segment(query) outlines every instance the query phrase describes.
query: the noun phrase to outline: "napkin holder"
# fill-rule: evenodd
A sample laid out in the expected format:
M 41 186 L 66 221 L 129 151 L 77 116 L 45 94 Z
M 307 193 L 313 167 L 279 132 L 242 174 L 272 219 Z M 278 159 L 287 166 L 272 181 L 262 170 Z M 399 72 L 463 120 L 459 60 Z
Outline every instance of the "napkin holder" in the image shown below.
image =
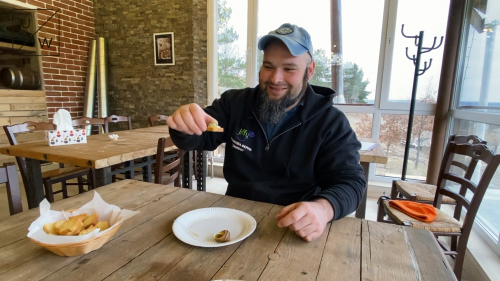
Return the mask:
M 69 112 L 63 109 L 59 109 L 54 115 L 53 122 L 56 126 L 56 130 L 50 130 L 46 131 L 46 139 L 49 145 L 50 146 L 54 146 L 69 145 L 74 144 L 87 143 L 87 133 L 85 128 L 81 129 L 73 128 L 72 125 L 71 116 Z

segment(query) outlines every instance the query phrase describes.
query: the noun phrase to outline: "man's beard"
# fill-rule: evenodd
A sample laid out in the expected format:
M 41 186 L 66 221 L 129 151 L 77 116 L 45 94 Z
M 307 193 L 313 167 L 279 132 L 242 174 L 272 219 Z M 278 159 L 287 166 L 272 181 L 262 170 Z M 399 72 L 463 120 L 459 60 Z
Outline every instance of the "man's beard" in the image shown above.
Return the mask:
M 259 116 L 260 121 L 266 123 L 271 123 L 276 124 L 280 122 L 285 117 L 286 113 L 286 109 L 298 102 L 302 98 L 304 94 L 307 89 L 308 78 L 309 74 L 307 67 L 303 79 L 303 85 L 300 93 L 296 97 L 292 97 L 291 90 L 288 90 L 284 97 L 278 100 L 274 100 L 270 99 L 268 94 L 266 85 L 259 85 L 261 90 L 260 92 L 261 96 L 260 106 L 258 110 Z

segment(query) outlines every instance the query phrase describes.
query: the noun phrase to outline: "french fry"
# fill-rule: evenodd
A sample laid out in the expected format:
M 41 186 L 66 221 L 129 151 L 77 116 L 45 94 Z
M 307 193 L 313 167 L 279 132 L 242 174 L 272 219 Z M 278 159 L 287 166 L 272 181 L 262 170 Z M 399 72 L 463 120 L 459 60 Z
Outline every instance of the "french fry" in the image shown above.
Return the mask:
M 48 234 L 56 235 L 59 234 L 55 231 L 54 226 L 55 223 L 49 223 L 44 225 L 43 230 Z
M 96 225 L 98 223 L 98 219 L 99 217 L 97 213 L 95 213 L 87 217 L 83 222 L 83 226 L 85 229 L 92 225 Z
M 100 232 L 101 232 L 109 228 L 109 226 L 110 226 L 108 221 L 99 221 L 95 226 L 96 228 L 100 228 Z
M 79 233 L 83 228 L 83 223 L 80 217 L 77 219 L 69 220 L 65 221 L 59 231 L 59 234 L 62 235 L 74 235 Z
M 56 235 L 59 235 L 60 234 L 60 230 L 65 221 L 57 221 L 59 222 L 55 222 L 54 225 L 54 229 L 56 233 Z
M 70 217 L 68 220 L 63 220 L 55 222 L 45 224 L 43 227 L 44 232 L 48 234 L 55 235 L 84 235 L 89 233 L 98 228 L 100 229 L 100 232 L 105 230 L 110 227 L 109 221 L 99 221 L 99 215 L 95 213 L 89 216 L 86 214 L 79 215 Z
M 93 226 L 88 227 L 88 228 L 81 231 L 78 235 L 84 235 L 90 233 L 94 230 L 96 229 L 96 227 L 92 225 Z
M 83 221 L 89 216 L 86 214 L 80 214 L 82 215 L 78 215 L 70 217 L 69 216 L 69 220 L 75 220 L 81 218 L 82 222 Z

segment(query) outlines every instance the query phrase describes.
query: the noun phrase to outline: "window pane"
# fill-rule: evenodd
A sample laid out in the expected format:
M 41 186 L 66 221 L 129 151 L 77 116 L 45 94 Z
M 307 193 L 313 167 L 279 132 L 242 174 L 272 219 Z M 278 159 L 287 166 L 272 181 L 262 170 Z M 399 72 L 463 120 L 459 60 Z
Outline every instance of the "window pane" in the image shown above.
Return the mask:
M 259 39 L 273 30 L 285 23 L 289 23 L 294 24 L 307 30 L 311 37 L 314 51 L 313 57 L 316 62 L 316 70 L 311 84 L 314 84 L 322 86 L 331 87 L 331 78 L 330 55 L 331 46 L 330 29 L 330 0 L 322 0 L 308 1 L 306 6 L 302 0 L 273 0 L 271 1 L 259 1 L 258 14 L 258 28 L 257 35 Z M 258 50 L 257 66 L 258 64 L 257 72 L 262 64 L 263 52 Z M 301 15 L 299 16 L 291 16 L 293 15 Z
M 347 113 L 345 114 L 351 126 L 355 132 L 357 137 L 360 138 L 372 138 L 372 134 L 373 114 L 353 113 Z
M 388 157 L 388 164 L 377 164 L 376 175 L 395 177 L 401 177 L 404 156 L 406 135 L 408 123 L 408 115 L 382 114 L 380 133 L 380 143 L 385 150 Z M 434 116 L 415 115 L 413 122 L 412 135 L 409 155 L 408 160 L 406 177 L 414 179 L 425 180 L 427 173 L 430 146 L 431 142 L 433 121 Z
M 246 58 L 247 36 L 247 22 L 248 0 L 219 0 L 218 3 L 218 91 L 218 96 L 228 89 L 238 88 L 242 88 L 246 87 Z
M 404 23 L 404 33 L 408 36 L 413 36 L 418 35 L 420 31 L 424 31 L 424 36 L 423 47 L 431 47 L 436 36 L 436 47 L 440 41 L 440 37 L 445 35 L 447 23 L 449 6 L 449 1 L 445 0 L 423 0 L 419 1 L 405 0 L 398 1 L 396 26 L 390 81 L 389 102 L 409 102 L 411 98 L 415 68 L 411 60 L 406 58 L 406 47 L 408 47 L 408 55 L 411 57 L 416 54 L 417 48 L 414 43 L 414 39 L 405 38 L 401 33 L 401 27 Z M 442 45 L 437 49 L 421 55 L 420 69 L 424 69 L 424 61 L 428 64 L 432 57 L 432 64 L 425 74 L 419 77 L 417 92 L 417 100 L 433 98 L 434 104 L 437 97 L 442 60 L 442 56 L 444 47 Z
M 482 201 L 479 209 L 477 218 L 481 221 L 496 238 L 498 238 L 500 227 L 500 208 L 497 207 L 500 203 L 500 169 L 497 169 Z M 499 141 L 500 137 L 500 126 L 491 125 L 487 124 L 464 120 L 455 120 L 454 133 L 460 135 L 468 135 L 473 134 L 486 141 L 487 141 L 487 146 L 495 152 L 500 153 Z M 473 182 L 477 183 L 484 167 L 478 167 L 475 172 L 472 179 Z
M 486 5 L 480 5 L 480 2 L 470 10 L 469 18 L 473 18 L 472 23 L 466 26 L 464 35 L 466 47 L 461 59 L 462 67 L 460 87 L 457 95 L 458 99 L 458 108 L 466 110 L 480 111 L 489 113 L 500 114 L 500 95 L 498 95 L 498 89 L 500 86 L 500 61 L 500 35 L 498 35 L 500 14 L 500 0 L 489 0 Z M 484 18 L 484 27 L 482 24 Z
M 384 0 L 345 0 L 341 1 L 342 19 L 342 33 L 344 84 L 343 92 L 339 90 L 339 95 L 335 100 L 336 103 L 356 104 L 359 103 L 374 104 L 379 61 L 380 43 L 382 30 L 384 7 Z M 366 46 L 369 41 L 369 47 Z

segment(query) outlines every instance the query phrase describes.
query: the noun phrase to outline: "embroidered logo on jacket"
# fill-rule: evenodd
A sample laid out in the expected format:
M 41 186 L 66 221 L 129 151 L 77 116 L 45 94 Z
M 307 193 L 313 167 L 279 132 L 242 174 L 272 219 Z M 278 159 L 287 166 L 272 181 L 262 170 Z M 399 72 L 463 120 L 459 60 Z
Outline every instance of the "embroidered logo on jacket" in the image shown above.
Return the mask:
M 248 131 L 245 129 L 240 129 L 240 131 L 236 134 L 236 138 L 240 141 L 245 141 L 249 138 L 251 138 L 255 136 L 254 132 L 252 131 Z
M 233 144 L 232 143 L 232 147 L 240 151 L 245 151 L 243 150 L 252 151 L 252 148 L 249 147 L 237 141 L 231 137 L 231 140 Z

